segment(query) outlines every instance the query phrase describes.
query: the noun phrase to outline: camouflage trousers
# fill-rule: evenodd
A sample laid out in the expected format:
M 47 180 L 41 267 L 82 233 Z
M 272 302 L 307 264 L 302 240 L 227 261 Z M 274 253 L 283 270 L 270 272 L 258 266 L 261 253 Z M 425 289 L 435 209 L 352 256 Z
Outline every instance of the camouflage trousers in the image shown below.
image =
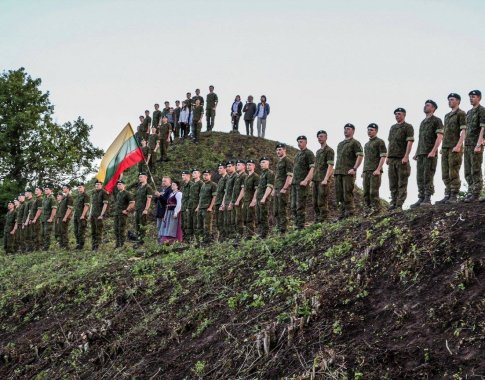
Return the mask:
M 69 249 L 69 232 L 68 234 L 69 228 L 69 224 L 70 220 L 69 220 L 65 222 L 60 219 L 60 247 L 62 248 Z
M 224 233 L 225 237 L 230 238 L 234 237 L 235 233 L 235 212 L 234 207 L 232 210 L 228 210 L 228 205 L 229 204 L 225 205 L 224 218 Z
M 114 218 L 114 229 L 116 241 L 116 246 L 121 248 L 124 244 L 126 239 L 126 229 L 128 216 L 123 214 L 116 214 Z
M 335 175 L 335 180 L 336 200 L 340 210 L 341 215 L 345 214 L 348 216 L 354 214 L 354 191 L 355 177 L 350 175 L 342 175 L 338 174 L 340 175 Z
M 55 239 L 59 244 L 60 242 L 61 228 L 62 222 L 62 218 L 60 218 L 56 217 L 54 221 L 54 235 Z
M 206 109 L 205 111 L 206 115 L 207 129 L 207 131 L 211 131 L 214 127 L 215 122 L 216 110 L 212 109 Z
M 145 235 L 146 231 L 147 219 L 147 215 L 143 214 L 144 209 L 140 209 L 142 210 L 136 210 L 135 215 L 135 227 L 137 235 L 138 238 L 140 242 L 143 242 Z
M 197 212 L 198 225 L 198 229 L 204 241 L 209 242 L 207 241 L 211 241 L 212 237 L 212 211 L 208 211 L 207 209 L 199 209 L 198 214 Z
M 185 238 L 187 233 L 188 223 L 188 211 L 186 207 L 185 209 L 181 209 L 181 227 L 183 232 L 184 240 Z
M 30 224 L 32 231 L 32 246 L 33 250 L 37 251 L 41 249 L 42 247 L 41 232 L 42 228 L 41 223 L 40 221 L 36 221 L 38 222 Z
M 291 208 L 293 216 L 295 220 L 296 229 L 300 229 L 304 228 L 305 221 L 306 217 L 306 205 L 307 201 L 308 187 L 301 186 L 298 184 L 291 184 Z
M 244 207 L 241 202 L 240 205 L 233 208 L 234 216 L 235 230 L 236 236 L 241 237 L 244 233 Z
M 271 205 L 271 201 L 268 197 L 265 202 L 266 203 L 261 203 L 260 198 L 257 202 L 256 207 L 256 218 L 257 222 L 258 234 L 261 238 L 265 238 L 268 234 L 269 230 L 269 210 Z
M 254 235 L 256 230 L 255 217 L 255 208 L 250 206 L 251 201 L 245 201 L 243 204 L 243 208 L 244 228 L 244 232 L 245 236 L 252 236 Z
M 284 193 L 279 192 L 282 189 L 275 189 L 275 195 L 273 199 L 273 216 L 275 220 L 276 225 L 279 232 L 283 233 L 287 231 L 288 219 L 288 192 Z
M 193 137 L 195 141 L 199 141 L 200 137 L 200 135 L 202 128 L 202 122 L 200 121 L 196 121 L 198 122 L 194 122 L 193 129 Z
M 373 175 L 373 171 L 365 171 L 363 174 L 363 188 L 364 208 L 372 208 L 377 211 L 381 210 L 380 209 L 380 204 L 379 191 L 381 184 L 381 179 L 382 175 L 376 176 Z
M 168 148 L 169 144 L 167 140 L 164 137 L 160 142 L 160 161 L 164 161 L 168 159 Z
M 87 226 L 87 222 L 86 219 L 81 220 L 79 217 L 74 217 L 74 231 L 76 239 L 76 244 L 77 248 L 83 248 L 85 243 L 85 238 Z
M 92 246 L 93 249 L 97 249 L 100 245 L 102 240 L 103 228 L 104 226 L 103 219 L 99 219 L 95 216 L 91 216 L 90 221 L 91 226 Z
M 409 162 L 405 164 L 402 163 L 402 158 L 388 158 L 388 170 L 389 184 L 391 195 L 391 204 L 398 207 L 402 207 L 407 197 L 407 193 L 408 179 L 410 175 L 411 171 L 411 167 Z
M 479 195 L 483 187 L 483 181 L 482 168 L 481 168 L 483 161 L 483 147 L 480 153 L 475 153 L 474 150 L 475 146 L 465 146 L 464 153 L 464 164 L 465 178 L 468 185 L 469 193 Z
M 417 158 L 417 174 L 418 196 L 419 198 L 423 198 L 427 196 L 432 196 L 434 193 L 434 176 L 436 171 L 437 163 L 437 156 L 432 158 L 428 158 L 427 155 L 418 155 Z
M 445 185 L 445 194 L 450 194 L 451 192 L 458 193 L 460 190 L 461 185 L 460 176 L 459 172 L 462 164 L 463 156 L 463 152 L 453 152 L 451 148 L 442 148 L 441 154 L 442 154 L 441 160 L 442 176 L 443 181 Z
M 329 210 L 328 206 L 328 202 L 329 190 L 332 183 L 330 182 L 326 185 L 322 185 L 320 181 L 313 181 L 313 205 L 315 212 L 315 222 L 320 223 L 327 219 Z
M 225 234 L 224 227 L 224 215 L 225 211 L 220 211 L 219 209 L 221 205 L 222 204 L 217 204 L 219 205 L 215 205 L 215 225 L 217 230 L 219 234 L 219 240 L 223 239 Z
M 197 227 L 197 213 L 195 212 L 195 208 L 188 208 L 187 211 L 187 226 L 185 236 L 189 239 L 197 235 L 198 230 Z
M 14 236 L 10 234 L 10 231 L 5 231 L 4 229 L 3 240 L 3 246 L 5 253 L 14 253 Z
M 50 247 L 52 231 L 53 227 L 53 223 L 50 223 L 46 221 L 43 221 L 42 224 L 42 234 L 41 232 L 42 238 L 42 243 L 43 249 L 47 251 Z

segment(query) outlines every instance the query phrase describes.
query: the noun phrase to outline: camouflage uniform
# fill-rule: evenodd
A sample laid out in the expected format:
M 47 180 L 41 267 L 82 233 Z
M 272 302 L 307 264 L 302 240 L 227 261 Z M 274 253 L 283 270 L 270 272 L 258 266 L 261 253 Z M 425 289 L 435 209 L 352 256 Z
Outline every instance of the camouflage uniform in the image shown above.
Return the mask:
M 116 196 L 115 205 L 114 228 L 115 235 L 116 241 L 116 247 L 123 247 L 126 239 L 126 228 L 128 216 L 122 212 L 129 207 L 130 203 L 134 203 L 133 197 L 130 192 L 125 189 L 125 190 L 117 192 Z
M 419 136 L 418 145 L 416 153 L 417 159 L 417 174 L 418 198 L 423 199 L 430 197 L 434 194 L 434 186 L 433 181 L 436 169 L 438 157 L 428 158 L 428 155 L 433 148 L 438 134 L 443 134 L 444 128 L 441 119 L 433 115 L 433 116 L 424 119 L 421 123 L 419 131 Z
M 243 185 L 244 191 L 243 205 L 244 219 L 245 235 L 250 236 L 254 235 L 256 229 L 255 226 L 255 215 L 254 208 L 249 206 L 254 196 L 254 194 L 257 189 L 260 179 L 259 175 L 254 172 L 247 176 Z
M 24 232 L 22 224 L 23 222 L 23 217 L 26 206 L 25 200 L 24 202 L 20 202 L 20 204 L 16 211 L 17 211 L 16 222 L 17 226 L 17 230 L 15 234 L 16 246 L 16 251 L 22 252 L 24 247 L 24 238 L 23 234 Z
M 33 198 L 26 198 L 25 203 L 25 207 L 23 211 L 22 220 L 22 240 L 23 238 L 22 245 L 22 251 L 27 252 L 31 250 L 32 240 L 32 231 L 31 227 L 28 223 L 30 218 L 30 213 L 33 203 Z
M 233 209 L 232 211 L 234 215 L 234 223 L 236 235 L 240 238 L 244 233 L 243 203 L 241 199 L 239 206 L 236 206 L 235 204 L 243 187 L 247 174 L 244 172 L 240 174 L 236 173 L 232 195 L 232 199 Z
M 172 128 L 170 123 L 165 123 L 161 125 L 160 132 L 160 161 L 167 161 L 168 159 L 168 147 L 169 143 L 168 140 L 170 135 L 171 129 Z
M 291 207 L 297 230 L 304 228 L 306 213 L 306 206 L 309 184 L 306 186 L 301 186 L 300 182 L 304 180 L 308 174 L 311 168 L 315 167 L 315 157 L 312 151 L 305 149 L 299 151 L 295 157 L 294 164 L 292 185 L 291 192 Z
M 212 181 L 204 181 L 200 189 L 199 195 L 199 199 L 198 208 L 199 208 L 197 217 L 198 221 L 198 229 L 201 233 L 204 241 L 208 241 L 212 239 L 212 211 L 207 211 L 212 201 L 212 197 L 217 196 L 217 184 Z
M 383 170 L 381 168 L 381 175 L 376 176 L 372 174 L 378 167 L 381 159 L 387 156 L 387 149 L 384 141 L 378 137 L 374 137 L 367 142 L 364 147 L 363 183 L 364 201 L 364 209 L 369 212 L 371 208 L 373 212 L 379 212 L 381 208 L 380 203 L 379 192 Z
M 193 124 L 193 137 L 196 142 L 198 142 L 200 138 L 200 135 L 202 127 L 202 119 L 203 113 L 204 111 L 203 106 L 199 105 L 194 107 L 192 113 L 193 111 L 193 116 L 192 120 Z
M 90 206 L 90 196 L 86 193 L 79 193 L 76 198 L 74 209 L 74 231 L 76 239 L 76 249 L 82 249 L 84 248 L 88 214 L 87 211 L 84 219 L 80 219 L 82 215 L 85 205 Z
M 262 171 L 257 189 L 256 196 L 257 201 L 256 208 L 256 215 L 257 221 L 258 233 L 261 238 L 265 238 L 269 231 L 269 212 L 271 201 L 271 195 L 268 196 L 265 203 L 260 203 L 265 193 L 267 188 L 274 189 L 275 176 L 273 170 L 267 169 Z
M 219 241 L 224 237 L 224 219 L 225 211 L 220 211 L 219 209 L 222 204 L 223 198 L 225 193 L 225 189 L 227 181 L 227 174 L 220 178 L 217 184 L 216 196 L 215 209 L 215 222 L 219 235 Z
M 160 141 L 160 137 L 158 133 L 154 133 L 156 134 L 150 134 L 148 139 L 148 143 L 147 145 L 149 149 L 149 154 L 150 158 L 148 161 L 148 166 L 153 175 L 154 171 L 155 173 L 155 165 L 157 154 L 156 150 L 157 146 L 157 143 L 161 142 Z
M 32 231 L 32 250 L 36 251 L 41 249 L 41 220 L 40 222 L 41 215 L 35 224 L 33 221 L 38 210 L 42 210 L 42 205 L 43 201 L 42 196 L 39 196 L 34 199 L 32 207 L 30 214 L 31 225 Z
M 143 172 L 147 171 L 147 166 L 146 161 L 148 158 L 150 151 L 150 150 L 147 144 L 146 146 L 143 147 L 143 146 L 140 147 L 142 151 L 144 158 L 144 159 L 139 162 L 138 165 L 138 170 L 139 172 Z
M 288 176 L 293 176 L 293 162 L 286 156 L 278 160 L 276 165 L 275 176 L 273 207 L 273 214 L 277 228 L 280 233 L 286 233 L 288 221 L 287 217 L 288 200 L 290 189 L 288 188 L 284 194 L 280 192 L 286 182 Z
M 193 182 L 190 181 L 187 183 L 182 182 L 181 189 L 182 194 L 181 211 L 182 218 L 181 220 L 182 228 L 184 239 L 188 236 L 189 226 L 188 217 L 189 219 L 188 208 L 190 193 L 190 188 Z
M 210 131 L 212 130 L 214 126 L 214 122 L 216 114 L 216 110 L 214 109 L 216 106 L 216 102 L 218 102 L 218 96 L 214 93 L 209 93 L 208 95 L 207 93 L 206 104 L 206 112 L 207 126 L 207 130 Z
M 461 184 L 459 172 L 461 167 L 463 155 L 463 149 L 458 152 L 453 152 L 453 149 L 459 141 L 461 131 L 466 128 L 466 113 L 460 109 L 446 113 L 444 127 L 444 134 L 441 153 L 442 155 L 441 165 L 442 169 L 442 178 L 445 185 L 445 196 L 448 196 L 454 193 L 458 194 L 460 190 Z
M 483 187 L 482 165 L 483 159 L 483 147 L 481 147 L 480 153 L 475 153 L 474 150 L 478 142 L 479 133 L 481 128 L 485 128 L 485 107 L 479 105 L 478 107 L 470 109 L 467 113 L 466 120 L 467 125 L 465 143 L 464 160 L 465 178 L 468 184 L 469 193 L 479 196 L 480 193 Z
M 47 222 L 50 218 L 53 209 L 57 209 L 56 200 L 52 194 L 44 197 L 42 207 L 43 211 L 40 218 L 42 223 L 42 240 L 43 248 L 45 251 L 49 250 L 50 246 L 53 225 L 55 218 L 51 222 Z
M 60 227 L 60 244 L 59 244 L 61 248 L 69 249 L 69 238 L 68 231 L 69 223 L 72 217 L 73 201 L 72 195 L 68 193 L 69 194 L 64 194 L 64 198 L 60 203 L 58 207 L 57 216 L 59 217 Z M 71 213 L 64 223 L 63 219 L 64 219 L 68 209 L 70 209 Z
M 17 217 L 17 211 L 14 209 L 8 211 L 6 215 L 5 220 L 3 239 L 3 245 L 5 253 L 14 253 L 14 237 L 11 233 L 15 226 L 15 222 Z
M 102 240 L 103 228 L 103 222 L 104 214 L 100 220 L 100 218 L 102 211 L 104 205 L 109 203 L 109 195 L 104 189 L 96 190 L 92 193 L 92 203 L 90 217 L 91 230 L 92 242 L 92 249 L 94 250 L 98 249 L 100 245 Z
M 388 140 L 388 168 L 389 184 L 391 195 L 391 206 L 402 207 L 407 197 L 407 189 L 408 181 L 411 171 L 410 163 L 403 164 L 402 161 L 406 152 L 408 141 L 414 141 L 414 130 L 411 124 L 404 122 L 403 123 L 393 125 L 390 130 Z
M 161 119 L 162 117 L 162 112 L 159 110 L 154 110 L 152 116 L 152 126 L 156 127 L 158 132 L 158 127 Z
M 233 238 L 235 231 L 235 220 L 234 209 L 228 211 L 228 206 L 232 199 L 232 195 L 234 187 L 234 183 L 236 178 L 236 171 L 232 174 L 227 174 L 227 178 L 226 182 L 224 204 L 225 208 L 224 215 L 224 236 L 228 238 Z
M 198 228 L 198 222 L 197 215 L 195 211 L 198 205 L 199 201 L 200 190 L 204 181 L 200 180 L 196 182 L 194 180 L 190 186 L 190 190 L 188 204 L 188 221 L 186 237 L 189 238 L 196 236 L 200 236 L 201 232 Z
M 147 215 L 143 213 L 146 207 L 147 200 L 153 197 L 153 190 L 150 185 L 147 184 L 143 186 L 140 184 L 136 190 L 135 199 L 135 226 L 138 238 L 140 243 L 143 243 L 146 231 Z
M 329 165 L 334 165 L 334 150 L 326 144 L 324 147 L 319 149 L 316 153 L 314 174 L 313 179 L 313 205 L 315 212 L 315 223 L 321 223 L 328 217 L 328 200 L 329 190 L 332 183 L 330 177 L 326 186 L 321 184 L 325 178 Z
M 339 143 L 337 150 L 337 160 L 334 173 L 336 181 L 335 185 L 336 191 L 336 199 L 339 206 L 341 216 L 351 216 L 354 212 L 354 201 L 353 196 L 355 180 L 355 176 L 348 174 L 348 171 L 354 167 L 356 160 L 358 156 L 363 156 L 363 150 L 360 142 L 353 138 L 349 139 L 346 139 Z
M 56 202 L 57 210 L 54 220 L 54 236 L 56 241 L 60 244 L 60 239 L 62 222 L 62 218 L 60 215 L 59 208 L 62 201 L 62 199 L 60 202 Z

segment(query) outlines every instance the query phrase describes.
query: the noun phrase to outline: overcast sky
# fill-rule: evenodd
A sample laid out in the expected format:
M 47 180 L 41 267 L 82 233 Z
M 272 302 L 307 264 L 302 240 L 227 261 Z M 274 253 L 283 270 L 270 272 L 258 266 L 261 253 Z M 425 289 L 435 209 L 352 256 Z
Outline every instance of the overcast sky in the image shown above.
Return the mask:
M 59 122 L 73 120 L 79 115 L 95 127 L 91 139 L 105 150 L 128 121 L 135 127 L 145 108 L 153 110 L 153 103 L 183 99 L 186 92 L 201 88 L 204 98 L 211 83 L 220 99 L 215 124 L 215 130 L 230 131 L 229 110 L 236 93 L 244 97 L 266 95 L 272 108 L 267 124 L 267 137 L 294 145 L 297 135 L 307 134 L 312 150 L 318 149 L 315 134 L 320 128 L 329 131 L 329 145 L 335 148 L 343 136 L 343 125 L 350 121 L 357 126 L 356 137 L 363 145 L 367 141 L 366 126 L 372 122 L 378 123 L 380 136 L 386 140 L 390 127 L 394 122 L 393 110 L 397 107 L 407 108 L 407 119 L 418 133 L 424 101 L 430 97 L 438 103 L 437 116 L 443 118 L 448 111 L 446 97 L 451 91 L 463 95 L 462 109 L 469 110 L 468 92 L 473 89 L 485 90 L 485 1 L 324 1 L 251 1 L 194 1 L 61 0 L 55 1 L 0 0 L 0 67 L 2 71 L 24 67 L 34 77 L 43 78 L 42 89 L 48 90 Z M 417 198 L 415 162 L 410 180 L 408 204 Z M 435 176 L 436 200 L 442 198 L 443 188 L 440 169 Z M 389 195 L 386 171 L 380 195 L 388 200 Z

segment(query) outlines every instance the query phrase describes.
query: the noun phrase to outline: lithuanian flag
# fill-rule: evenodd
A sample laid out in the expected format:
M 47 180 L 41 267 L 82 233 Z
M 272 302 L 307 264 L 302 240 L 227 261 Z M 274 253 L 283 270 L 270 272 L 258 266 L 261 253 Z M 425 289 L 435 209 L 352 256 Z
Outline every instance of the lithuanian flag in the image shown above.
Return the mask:
M 104 187 L 108 192 L 112 191 L 121 175 L 124 171 L 144 159 L 143 153 L 140 147 L 130 124 L 128 123 L 107 150 L 101 162 L 99 171 L 96 177 L 99 181 L 103 182 Z

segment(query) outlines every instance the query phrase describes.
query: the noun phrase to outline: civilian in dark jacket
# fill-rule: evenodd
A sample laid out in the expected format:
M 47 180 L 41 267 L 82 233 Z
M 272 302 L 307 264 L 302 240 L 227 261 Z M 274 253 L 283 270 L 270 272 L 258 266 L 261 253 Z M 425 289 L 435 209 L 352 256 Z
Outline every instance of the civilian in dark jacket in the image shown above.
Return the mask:
M 172 192 L 171 186 L 172 182 L 171 178 L 166 176 L 162 178 L 162 185 L 160 189 L 154 193 L 154 198 L 156 201 L 156 209 L 157 227 L 158 231 L 165 215 L 167 205 L 167 201 L 169 197 Z
M 242 107 L 241 96 L 237 95 L 234 102 L 233 103 L 231 108 L 232 128 L 233 131 L 238 131 L 239 120 L 242 114 Z
M 246 132 L 249 137 L 249 135 L 253 136 L 253 127 L 254 119 L 256 111 L 256 105 L 253 101 L 253 96 L 250 95 L 245 105 L 243 110 L 244 114 L 244 119 L 246 127 Z

